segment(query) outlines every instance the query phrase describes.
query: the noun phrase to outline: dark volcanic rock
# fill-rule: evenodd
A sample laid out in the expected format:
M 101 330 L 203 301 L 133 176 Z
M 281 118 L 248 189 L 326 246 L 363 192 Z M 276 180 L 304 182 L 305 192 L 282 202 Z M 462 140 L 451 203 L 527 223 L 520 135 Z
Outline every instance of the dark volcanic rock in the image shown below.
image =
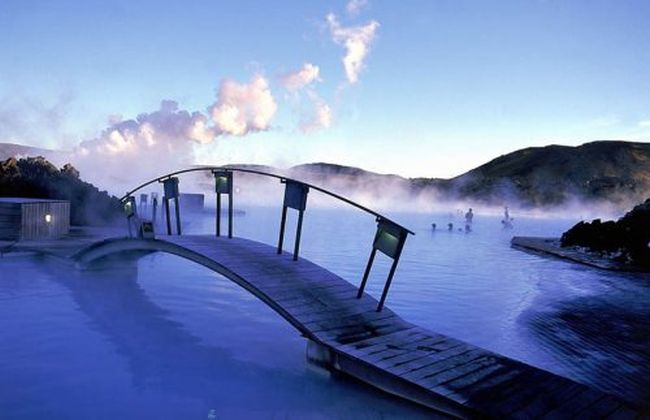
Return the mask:
M 585 247 L 592 251 L 603 252 L 613 252 L 620 253 L 619 258 L 628 259 L 635 264 L 648 267 L 650 263 L 650 198 L 643 203 L 638 205 L 616 222 L 612 221 L 603 222 L 599 219 L 594 220 L 590 223 L 580 222 L 562 235 L 561 242 L 562 247 L 573 246 L 580 246 Z

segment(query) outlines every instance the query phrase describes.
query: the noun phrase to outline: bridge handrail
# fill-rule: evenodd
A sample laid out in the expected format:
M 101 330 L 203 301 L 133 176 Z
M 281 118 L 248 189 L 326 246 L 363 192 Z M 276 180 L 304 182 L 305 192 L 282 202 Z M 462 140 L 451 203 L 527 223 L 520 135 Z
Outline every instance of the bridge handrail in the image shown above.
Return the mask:
M 356 296 L 361 299 L 377 251 L 381 252 L 393 260 L 377 309 L 382 310 L 407 236 L 415 233 L 381 214 L 347 198 L 318 186 L 281 175 L 255 169 L 241 168 L 234 166 L 198 166 L 172 172 L 155 178 L 136 187 L 120 198 L 124 205 L 130 237 L 133 217 L 137 216 L 134 193 L 158 181 L 164 184 L 165 195 L 163 201 L 165 208 L 168 235 L 172 235 L 169 201 L 173 198 L 175 205 L 177 234 L 181 236 L 181 223 L 179 209 L 178 175 L 193 172 L 210 171 L 215 175 L 216 209 L 216 235 L 220 236 L 221 194 L 228 194 L 228 237 L 232 238 L 233 195 L 232 180 L 232 172 L 250 173 L 278 179 L 285 184 L 285 193 L 281 219 L 277 253 L 282 255 L 286 219 L 288 207 L 298 210 L 298 216 L 293 256 L 294 261 L 298 259 L 302 226 L 308 191 L 312 189 L 339 200 L 376 217 L 377 229 L 369 258 Z M 140 237 L 153 237 L 155 219 L 156 205 L 154 200 L 153 222 L 141 222 L 138 229 Z
M 174 176 L 192 172 L 208 171 L 217 170 L 238 172 L 249 173 L 266 176 L 279 179 L 283 182 L 289 181 L 301 184 L 337 199 L 355 207 L 378 218 L 389 222 L 399 227 L 411 235 L 415 235 L 415 233 L 400 224 L 377 212 L 347 198 L 318 186 L 288 177 L 272 173 L 258 170 L 234 167 L 226 166 L 200 166 L 202 167 L 188 168 L 163 175 L 142 184 L 130 191 L 120 198 L 122 202 L 139 190 L 153 184 Z

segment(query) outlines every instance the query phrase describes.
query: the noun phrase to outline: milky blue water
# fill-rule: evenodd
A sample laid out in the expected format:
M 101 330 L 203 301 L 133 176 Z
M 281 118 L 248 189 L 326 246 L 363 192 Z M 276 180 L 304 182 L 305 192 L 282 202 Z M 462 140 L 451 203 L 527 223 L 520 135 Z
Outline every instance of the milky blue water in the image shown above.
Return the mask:
M 245 291 L 207 269 L 174 256 L 153 253 L 127 268 L 111 267 L 83 273 L 36 257 L 6 256 L 0 260 L 0 418 L 279 418 L 416 418 L 431 415 L 427 411 L 394 398 L 345 377 L 332 376 L 308 365 L 305 360 L 305 340 L 285 321 Z M 601 358 L 618 357 L 616 352 L 603 351 L 574 360 L 533 327 L 534 321 L 553 319 L 556 306 L 587 297 L 648 293 L 639 277 L 617 275 L 510 249 L 509 242 L 513 235 L 557 236 L 576 221 L 568 220 L 529 219 L 516 217 L 514 230 L 503 229 L 499 218 L 477 214 L 471 234 L 443 229 L 450 220 L 460 226 L 462 222 L 447 214 L 394 214 L 397 219 L 417 233 L 408 239 L 387 304 L 400 315 L 414 323 L 578 380 L 603 386 L 596 372 Z M 301 254 L 358 285 L 369 251 L 375 228 L 374 219 L 358 212 L 329 209 L 309 209 L 306 214 Z M 271 244 L 277 242 L 280 209 L 247 207 L 245 216 L 235 217 L 235 234 Z M 379 257 L 369 281 L 368 292 L 378 297 L 388 270 L 389 259 Z M 214 231 L 213 215 L 205 214 L 184 225 L 187 233 L 206 233 Z M 288 223 L 287 250 L 292 246 L 293 214 Z M 432 232 L 430 222 L 436 222 L 440 228 Z

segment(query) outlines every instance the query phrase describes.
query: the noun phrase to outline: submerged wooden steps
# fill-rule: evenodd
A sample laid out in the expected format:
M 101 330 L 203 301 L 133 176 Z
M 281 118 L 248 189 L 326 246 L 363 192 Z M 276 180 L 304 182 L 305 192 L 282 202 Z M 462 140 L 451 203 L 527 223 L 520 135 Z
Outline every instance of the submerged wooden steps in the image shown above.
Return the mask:
M 357 287 L 331 272 L 305 259 L 293 260 L 289 254 L 277 255 L 275 248 L 258 242 L 239 238 L 207 236 L 165 236 L 155 240 L 117 238 L 100 241 L 88 246 L 84 243 L 73 253 L 67 252 L 81 267 L 91 264 L 96 260 L 128 250 L 159 251 L 175 254 L 199 263 L 227 277 L 261 299 L 298 329 L 308 340 L 308 359 L 332 370 L 346 373 L 385 391 L 457 417 L 570 418 L 634 418 L 639 415 L 639 408 L 619 399 L 570 380 L 449 337 L 432 332 L 405 321 L 389 309 L 377 312 L 377 301 L 367 294 L 356 300 Z

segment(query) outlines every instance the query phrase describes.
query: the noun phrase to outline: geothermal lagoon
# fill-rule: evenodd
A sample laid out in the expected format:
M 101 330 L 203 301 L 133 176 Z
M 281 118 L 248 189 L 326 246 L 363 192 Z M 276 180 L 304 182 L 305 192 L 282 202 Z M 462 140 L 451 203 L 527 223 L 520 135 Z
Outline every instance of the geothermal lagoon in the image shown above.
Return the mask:
M 0 328 L 4 334 L 0 346 L 0 413 L 9 418 L 143 418 L 237 418 L 257 416 L 288 418 L 429 418 L 432 412 L 342 375 L 332 375 L 305 361 L 306 340 L 286 321 L 246 291 L 208 269 L 175 256 L 155 252 L 130 265 L 110 264 L 84 272 L 35 255 L 5 254 L 0 260 Z M 578 220 L 572 219 L 529 218 L 515 214 L 514 229 L 504 229 L 499 217 L 485 215 L 477 208 L 472 233 L 446 230 L 447 223 L 463 226 L 462 217 L 454 213 L 393 213 L 395 219 L 417 233 L 408 239 L 386 306 L 415 324 L 507 356 L 634 402 L 647 400 L 649 385 L 647 337 L 650 302 L 648 275 L 614 273 L 511 249 L 511 236 L 558 236 Z M 305 215 L 301 255 L 357 285 L 361 279 L 375 229 L 374 220 L 357 212 L 339 209 L 309 208 Z M 270 244 L 277 242 L 280 208 L 245 206 L 246 215 L 235 217 L 235 235 Z M 207 212 L 184 219 L 184 234 L 214 233 L 214 213 Z M 378 256 L 366 290 L 378 299 L 391 261 Z M 290 214 L 286 242 L 291 245 L 295 218 Z M 115 235 L 123 235 L 126 229 L 116 228 Z

